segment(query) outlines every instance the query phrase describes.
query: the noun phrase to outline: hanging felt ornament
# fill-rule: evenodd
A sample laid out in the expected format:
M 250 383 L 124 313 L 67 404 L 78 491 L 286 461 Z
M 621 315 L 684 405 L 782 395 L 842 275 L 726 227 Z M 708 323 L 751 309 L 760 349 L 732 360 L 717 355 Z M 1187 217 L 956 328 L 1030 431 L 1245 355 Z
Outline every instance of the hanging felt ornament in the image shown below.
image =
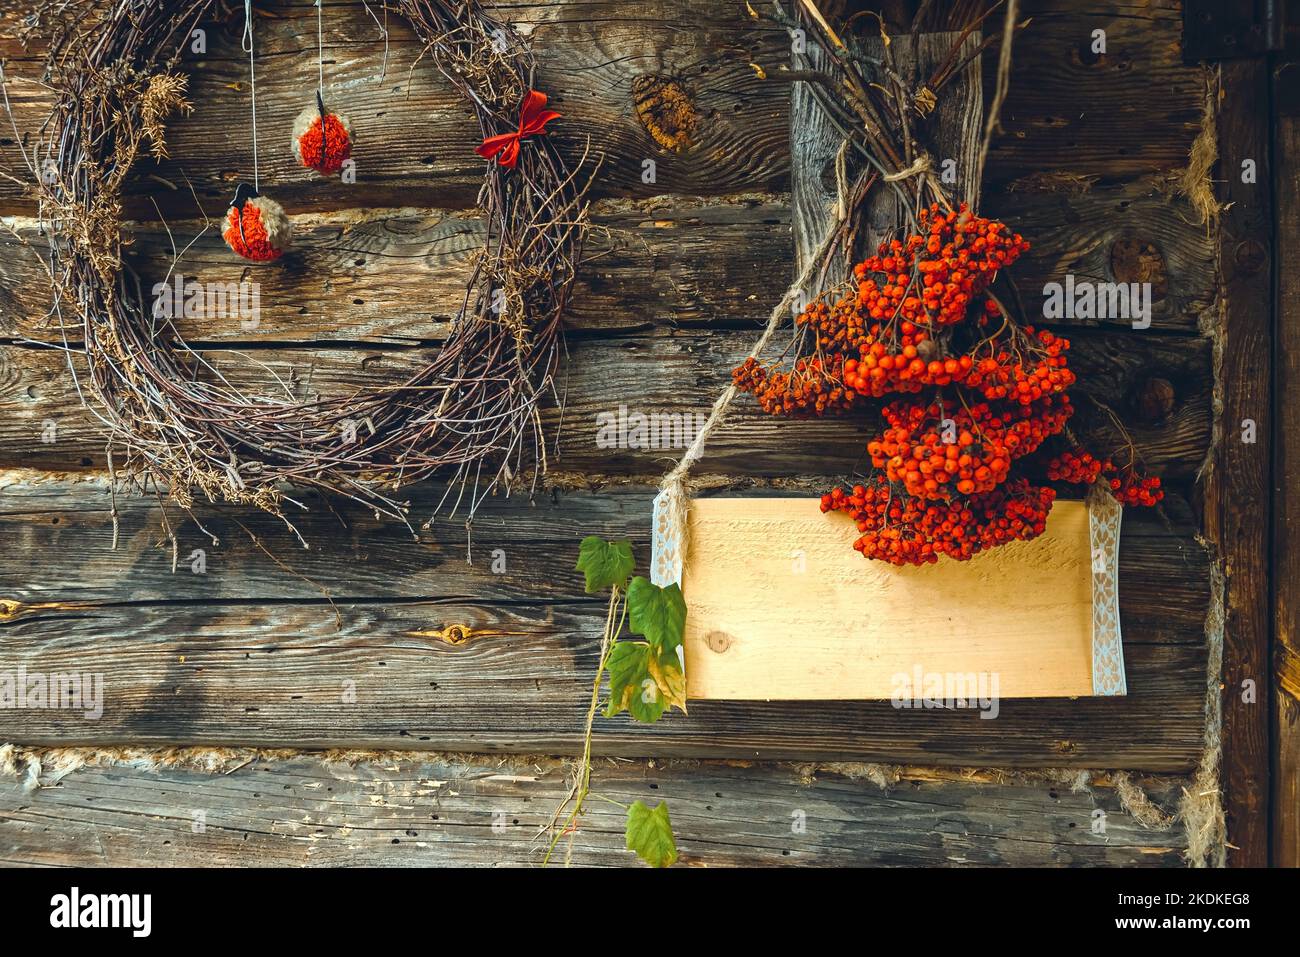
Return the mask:
M 228 209 L 223 237 L 232 250 L 244 258 L 256 262 L 269 262 L 278 259 L 291 245 L 292 225 L 283 208 L 275 200 L 260 195 L 254 187 L 241 182 Z
M 317 103 L 304 109 L 295 122 L 293 130 L 293 145 L 295 156 L 301 165 L 327 175 L 337 174 L 351 155 L 352 145 L 352 129 L 347 117 L 326 110 L 322 95 L 318 90 L 316 97 Z
M 258 157 L 255 62 L 251 0 L 245 0 L 245 25 L 242 45 L 249 58 L 252 145 L 253 151 L 253 184 L 240 183 L 227 210 L 223 238 L 233 251 L 249 261 L 268 262 L 278 259 L 291 246 L 292 226 L 283 208 L 275 201 L 260 195 L 260 183 Z
M 323 175 L 337 174 L 350 157 L 353 143 L 351 125 L 345 116 L 327 110 L 324 103 L 323 46 L 322 6 L 320 0 L 316 0 L 318 36 L 318 86 L 315 106 L 305 108 L 295 121 L 293 129 L 293 146 L 296 158 L 301 165 L 317 171 Z

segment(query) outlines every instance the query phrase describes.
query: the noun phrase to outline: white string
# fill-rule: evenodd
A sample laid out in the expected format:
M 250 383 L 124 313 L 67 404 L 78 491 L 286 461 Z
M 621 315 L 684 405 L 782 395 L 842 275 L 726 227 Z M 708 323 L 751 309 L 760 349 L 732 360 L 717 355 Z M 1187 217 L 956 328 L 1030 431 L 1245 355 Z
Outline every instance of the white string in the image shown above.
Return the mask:
M 254 191 L 260 193 L 257 134 L 255 72 L 254 59 L 253 28 L 251 4 L 251 0 L 245 0 L 245 26 L 241 44 L 243 50 L 249 54 L 252 121 L 253 164 L 254 182 Z
M 323 102 L 324 89 L 323 80 L 323 42 L 322 19 L 322 4 L 323 0 L 316 0 L 318 35 L 318 89 Z

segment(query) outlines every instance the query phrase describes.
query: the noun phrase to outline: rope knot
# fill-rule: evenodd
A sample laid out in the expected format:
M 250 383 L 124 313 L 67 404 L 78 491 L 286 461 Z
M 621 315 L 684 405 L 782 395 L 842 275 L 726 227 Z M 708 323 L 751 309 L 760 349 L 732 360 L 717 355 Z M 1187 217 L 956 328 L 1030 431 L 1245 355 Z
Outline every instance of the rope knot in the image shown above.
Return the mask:
M 883 175 L 883 181 L 891 183 L 898 182 L 915 176 L 927 174 L 932 171 L 932 162 L 928 153 L 921 153 L 909 167 L 891 174 Z

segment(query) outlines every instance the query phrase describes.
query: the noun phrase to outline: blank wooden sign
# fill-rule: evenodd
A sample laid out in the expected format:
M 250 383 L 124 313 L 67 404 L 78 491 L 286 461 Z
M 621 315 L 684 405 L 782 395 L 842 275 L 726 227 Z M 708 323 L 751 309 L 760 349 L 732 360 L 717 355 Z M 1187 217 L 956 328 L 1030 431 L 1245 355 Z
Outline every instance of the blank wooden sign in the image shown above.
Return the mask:
M 821 513 L 816 498 L 702 498 L 691 502 L 689 544 L 681 583 L 688 609 L 685 644 L 688 698 L 735 700 L 891 699 L 923 677 L 950 675 L 995 675 L 1000 698 L 1092 696 L 1092 572 L 1088 508 L 1082 501 L 1059 501 L 1051 511 L 1045 533 L 1034 541 L 1009 543 L 962 563 L 943 559 L 933 566 L 900 568 L 864 558 L 851 547 L 859 532 L 847 515 Z

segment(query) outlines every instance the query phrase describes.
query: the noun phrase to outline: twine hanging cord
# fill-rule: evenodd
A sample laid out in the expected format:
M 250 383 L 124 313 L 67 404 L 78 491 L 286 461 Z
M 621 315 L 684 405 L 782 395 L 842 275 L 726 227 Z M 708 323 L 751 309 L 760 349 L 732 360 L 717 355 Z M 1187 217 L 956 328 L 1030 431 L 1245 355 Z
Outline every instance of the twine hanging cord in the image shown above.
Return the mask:
M 706 420 L 676 466 L 665 475 L 659 487 L 666 505 L 668 522 L 678 531 L 680 555 L 685 553 L 687 496 L 685 488 L 686 480 L 693 465 L 700 459 L 711 436 L 722 424 L 729 409 L 739 390 L 733 381 L 721 393 L 713 405 Z M 835 207 L 835 215 L 813 255 L 809 256 L 798 276 L 773 309 L 761 334 L 745 359 L 759 359 L 805 287 L 819 269 L 834 246 L 838 236 L 847 223 L 851 214 L 846 196 L 856 193 L 861 181 L 850 192 L 842 175 L 839 179 L 839 194 Z
M 318 40 L 318 94 L 323 102 L 324 89 L 323 74 L 323 45 L 322 0 L 315 0 Z

